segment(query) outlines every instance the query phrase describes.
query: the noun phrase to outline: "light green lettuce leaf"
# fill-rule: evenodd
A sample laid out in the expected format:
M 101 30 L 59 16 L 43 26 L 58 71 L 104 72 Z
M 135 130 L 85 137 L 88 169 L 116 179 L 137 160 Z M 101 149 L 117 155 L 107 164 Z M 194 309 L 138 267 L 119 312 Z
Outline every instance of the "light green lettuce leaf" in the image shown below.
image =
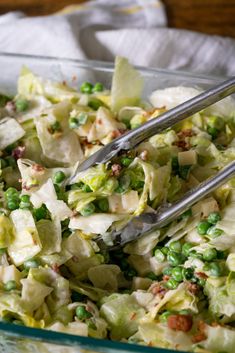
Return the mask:
M 128 244 L 124 247 L 124 252 L 128 254 L 144 255 L 149 253 L 157 244 L 159 240 L 160 232 L 161 231 L 155 231 L 151 233 L 143 236 L 137 240 L 132 242 Z
M 22 275 L 20 271 L 14 266 L 16 265 L 0 265 L 0 281 L 5 284 L 6 283 L 11 280 L 15 281 L 16 282 L 19 287 L 20 285 L 20 281 L 22 277 Z
M 206 327 L 206 331 L 207 339 L 204 341 L 200 342 L 200 346 L 201 346 L 209 350 L 210 352 L 215 353 L 219 352 L 234 353 L 235 339 L 235 330 L 227 327 L 218 326 L 214 327 L 207 325 Z
M 80 322 L 76 321 L 78 322 L 72 322 L 65 325 L 60 322 L 56 322 L 51 325 L 46 327 L 47 331 L 48 330 L 65 333 L 81 336 L 88 336 L 88 328 L 87 324 Z
M 39 235 L 42 245 L 42 250 L 40 254 L 40 256 L 45 255 L 50 255 L 54 253 L 59 253 L 61 250 L 61 243 L 62 239 L 61 230 L 61 225 L 59 221 L 57 220 L 52 221 L 50 220 L 42 219 L 36 224 Z
M 134 297 L 127 294 L 112 294 L 112 295 L 103 299 L 100 311 L 101 316 L 107 321 L 109 328 L 111 332 L 111 338 L 115 340 L 129 337 L 135 333 L 138 329 L 139 321 L 143 318 L 145 314 L 145 310 L 139 306 Z
M 143 80 L 141 76 L 138 71 L 137 71 L 131 66 L 126 58 L 116 57 L 115 64 L 115 68 L 112 80 L 111 95 L 111 107 L 113 111 L 118 112 L 122 107 L 127 106 L 137 106 L 140 102 L 143 86 Z
M 13 224 L 12 223 L 8 217 L 2 214 L 1 216 L 0 214 L 0 248 L 5 248 L 9 246 L 12 242 L 14 238 Z
M 30 211 L 22 209 L 18 209 L 11 212 L 10 218 L 14 226 L 14 235 L 15 235 L 14 239 L 11 243 L 8 248 L 8 252 L 11 259 L 16 266 L 23 264 L 26 260 L 31 258 L 38 254 L 41 250 L 42 246 L 35 223 L 32 215 Z
M 118 289 L 118 276 L 121 272 L 121 270 L 117 265 L 107 264 L 100 264 L 102 265 L 91 267 L 88 271 L 88 277 L 91 282 L 92 282 L 93 286 L 99 288 L 113 292 L 116 292 Z
M 6 148 L 8 146 L 12 144 L 20 139 L 25 135 L 25 131 L 21 126 L 15 119 L 6 117 L 0 120 L 0 149 L 2 150 Z

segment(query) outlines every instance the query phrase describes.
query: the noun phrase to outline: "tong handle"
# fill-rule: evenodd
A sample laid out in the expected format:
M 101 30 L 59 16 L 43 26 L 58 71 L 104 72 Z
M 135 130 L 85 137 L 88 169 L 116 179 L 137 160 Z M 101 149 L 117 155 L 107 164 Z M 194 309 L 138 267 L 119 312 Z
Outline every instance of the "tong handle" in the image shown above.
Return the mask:
M 232 177 L 235 173 L 235 161 L 234 161 L 225 167 L 214 176 L 202 182 L 197 186 L 188 191 L 183 197 L 168 208 L 165 209 L 164 212 L 160 213 L 157 221 L 159 228 L 167 224 L 178 217 L 187 210 L 194 204 L 214 190 L 222 185 Z
M 177 106 L 162 114 L 156 118 L 150 120 L 138 128 L 131 131 L 127 134 L 120 138 L 115 141 L 122 145 L 122 149 L 129 149 L 134 147 L 141 142 L 146 139 L 147 139 L 156 134 L 163 131 L 184 119 L 200 111 L 235 92 L 235 77 L 233 77 L 205 91 L 185 102 Z

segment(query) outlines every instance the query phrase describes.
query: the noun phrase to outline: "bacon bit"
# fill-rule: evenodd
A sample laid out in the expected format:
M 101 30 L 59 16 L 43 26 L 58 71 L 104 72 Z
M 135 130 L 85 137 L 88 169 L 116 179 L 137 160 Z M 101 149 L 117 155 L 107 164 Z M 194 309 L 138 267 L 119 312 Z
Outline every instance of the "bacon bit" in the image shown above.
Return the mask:
M 63 79 L 62 84 L 66 86 L 67 84 L 68 83 L 64 80 Z
M 186 137 L 191 137 L 196 134 L 190 129 L 186 129 L 184 130 L 183 130 L 178 133 L 177 132 L 177 136 L 181 139 L 185 138 Z
M 163 279 L 164 282 L 169 280 L 170 278 L 170 276 L 169 275 L 165 275 L 164 274 Z
M 207 279 L 208 277 L 205 273 L 201 272 L 196 272 L 196 276 L 203 279 Z
M 197 328 L 200 333 L 204 333 L 205 332 L 206 326 L 205 322 L 201 320 L 201 321 L 198 322 L 197 327 Z
M 148 157 L 148 152 L 149 151 L 145 150 L 140 153 L 140 157 L 143 161 L 147 161 Z
M 188 288 L 189 292 L 195 295 L 199 293 L 200 292 L 200 288 L 197 284 L 193 283 L 188 282 L 190 283 L 188 283 Z
M 103 123 L 101 119 L 98 119 L 97 122 L 97 124 L 102 125 Z
M 72 78 L 72 82 L 75 82 L 77 80 L 77 76 L 75 75 L 73 75 Z
M 147 345 L 147 346 L 152 347 L 153 345 L 154 344 L 150 341 Z
M 194 335 L 191 340 L 192 340 L 193 343 L 198 343 L 208 338 L 207 337 L 204 333 L 200 333 L 195 335 Z
M 130 318 L 130 320 L 135 320 L 137 315 L 135 311 L 134 314 L 133 312 Z
M 152 294 L 157 295 L 162 299 L 165 295 L 167 291 L 168 290 L 159 283 L 157 283 L 153 285 L 151 289 L 150 289 Z
M 32 169 L 36 172 L 42 173 L 43 172 L 44 174 L 45 169 L 42 165 L 38 164 L 33 164 L 32 167 Z
M 53 264 L 52 266 L 52 270 L 57 273 L 59 273 L 59 268 L 58 264 Z
M 167 323 L 169 328 L 174 330 L 186 332 L 190 331 L 192 327 L 193 323 L 192 317 L 189 315 L 183 315 L 177 314 L 175 315 L 170 315 L 168 318 Z
M 123 129 L 118 129 L 111 132 L 111 138 L 115 139 L 116 138 L 121 136 L 126 133 L 127 130 Z
M 28 186 L 26 182 L 25 182 L 23 183 L 22 184 L 22 189 L 26 191 L 28 191 L 32 189 L 34 187 L 35 187 L 39 186 L 38 182 L 37 184 L 29 185 Z
M 178 141 L 175 141 L 173 144 L 180 148 L 181 148 L 184 150 L 190 149 L 188 147 L 188 143 L 187 145 L 186 141 L 182 140 Z
M 122 168 L 121 165 L 120 165 L 116 163 L 117 164 L 113 164 L 111 168 L 112 172 L 111 175 L 113 176 L 117 176 L 115 177 L 119 176 Z
M 27 147 L 23 146 L 19 146 L 15 148 L 12 152 L 12 156 L 17 160 L 20 158 L 22 158 L 25 151 L 25 148 Z
M 72 216 L 70 218 L 76 217 L 78 215 L 78 211 L 74 210 L 72 212 Z
M 16 106 L 14 101 L 8 101 L 5 107 L 10 114 L 14 113 L 16 110 Z

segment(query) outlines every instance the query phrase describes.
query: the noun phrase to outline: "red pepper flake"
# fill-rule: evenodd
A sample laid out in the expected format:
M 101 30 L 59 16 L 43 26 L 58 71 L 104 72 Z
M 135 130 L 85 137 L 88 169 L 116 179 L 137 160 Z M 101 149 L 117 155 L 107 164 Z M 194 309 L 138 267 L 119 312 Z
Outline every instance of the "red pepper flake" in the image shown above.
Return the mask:
M 57 273 L 59 273 L 59 265 L 55 263 L 55 264 L 52 265 L 52 270 Z
M 147 161 L 148 157 L 148 152 L 149 151 L 145 150 L 140 153 L 140 157 L 143 161 Z
M 200 333 L 195 335 L 192 337 L 192 342 L 194 343 L 198 343 L 208 338 L 207 337 L 204 333 Z
M 196 276 L 203 279 L 207 279 L 208 277 L 205 273 L 201 272 L 196 272 Z
M 25 153 L 25 149 L 26 147 L 24 146 L 18 146 L 14 149 L 13 149 L 12 153 L 12 157 L 13 157 L 17 160 L 23 157 L 24 151 Z
M 135 311 L 134 314 L 133 312 L 130 318 L 130 320 L 135 320 L 137 315 Z
M 122 167 L 120 166 L 122 165 L 120 165 L 116 163 L 117 164 L 113 164 L 111 168 L 112 172 L 111 174 L 112 176 L 116 176 L 116 177 L 120 175 Z

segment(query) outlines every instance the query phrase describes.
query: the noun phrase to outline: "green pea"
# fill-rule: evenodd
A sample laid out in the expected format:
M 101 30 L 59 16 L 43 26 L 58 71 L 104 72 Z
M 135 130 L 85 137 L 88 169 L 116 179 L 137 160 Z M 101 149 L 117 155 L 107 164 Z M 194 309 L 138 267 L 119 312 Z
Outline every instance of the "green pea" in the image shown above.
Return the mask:
M 172 278 L 178 282 L 181 282 L 183 279 L 183 271 L 182 267 L 176 266 L 178 267 L 173 268 L 172 271 Z
M 85 306 L 78 306 L 76 309 L 76 315 L 79 320 L 83 321 L 92 317 L 92 314 L 88 311 L 86 310 Z
M 38 268 L 40 266 L 40 262 L 36 259 L 30 259 L 24 262 L 24 267 L 27 271 L 28 270 L 31 268 Z
M 84 82 L 80 87 L 80 91 L 83 93 L 87 94 L 91 94 L 93 89 L 93 85 L 89 82 Z
M 104 90 L 104 88 L 102 84 L 98 82 L 94 85 L 94 86 L 92 91 L 95 92 L 100 92 Z
M 122 157 L 121 160 L 121 164 L 126 167 L 127 167 L 132 163 L 133 159 L 134 158 L 126 157 Z
M 166 283 L 165 285 L 167 288 L 172 290 L 177 288 L 179 283 L 179 282 L 172 278 L 170 278 Z
M 0 255 L 2 255 L 6 253 L 7 249 L 8 248 L 0 248 Z
M 19 195 L 19 192 L 17 191 L 18 190 L 12 187 L 9 187 L 5 192 L 5 196 L 8 198 L 12 196 L 18 195 L 17 196 Z
M 182 247 L 182 251 L 183 255 L 185 255 L 187 257 L 189 256 L 191 249 L 195 246 L 191 243 L 184 243 Z
M 170 251 L 167 256 L 167 259 L 170 264 L 170 265 L 175 266 L 177 266 L 183 263 L 184 261 L 184 257 L 179 253 L 175 253 L 177 252 Z
M 214 262 L 211 262 L 209 265 L 209 271 L 211 276 L 217 277 L 221 276 L 222 272 L 222 268 L 221 267 L 218 263 Z
M 158 262 L 160 262 L 160 263 L 165 261 L 165 256 L 160 249 L 156 249 L 154 253 L 154 255 Z
M 142 125 L 139 123 L 134 123 L 132 124 L 131 125 L 131 129 L 135 129 L 140 127 Z
M 30 208 L 31 205 L 30 200 L 30 196 L 28 195 L 22 195 L 21 194 L 20 199 L 21 200 L 19 206 L 22 209 L 26 209 Z
M 180 253 L 182 248 L 180 241 L 175 241 L 171 242 L 169 246 L 170 250 L 175 252 Z
M 10 210 L 15 210 L 19 208 L 19 201 L 16 199 L 12 199 L 8 201 L 7 204 L 7 208 Z
M 164 247 L 161 248 L 162 253 L 165 255 L 167 255 L 169 251 L 169 248 L 164 246 Z
M 217 252 L 215 248 L 208 248 L 208 250 L 207 248 L 203 254 L 203 260 L 207 261 L 211 261 L 217 258 Z
M 164 323 L 167 322 L 168 318 L 168 317 L 172 315 L 172 312 L 167 310 L 168 311 L 163 312 L 159 317 L 159 320 Z
M 102 106 L 104 106 L 104 103 L 100 100 L 96 98 L 91 98 L 88 103 L 88 106 L 94 110 L 96 111 Z
M 22 112 L 26 111 L 29 107 L 29 103 L 27 99 L 22 98 L 18 98 L 15 103 L 16 108 L 17 112 Z
M 131 185 L 132 189 L 137 190 L 139 190 L 143 188 L 144 186 L 144 181 L 138 180 L 134 180 L 136 181 L 132 181 Z
M 70 117 L 69 120 L 69 127 L 72 129 L 76 129 L 80 126 L 79 121 L 78 119 L 74 117 Z
M 170 276 L 171 276 L 172 272 L 172 269 L 174 268 L 169 267 L 165 267 L 162 271 L 163 275 Z
M 199 222 L 197 226 L 197 230 L 198 234 L 203 235 L 207 234 L 207 232 L 210 227 L 210 223 L 206 221 L 202 221 L 200 222 Z
M 99 200 L 98 199 L 97 204 L 99 209 L 103 212 L 108 212 L 109 208 L 109 203 L 107 198 L 103 198 Z
M 9 291 L 13 290 L 17 288 L 17 285 L 15 281 L 14 280 L 10 280 L 4 284 L 4 290 Z
M 207 129 L 208 134 L 211 135 L 212 139 L 216 139 L 219 133 L 219 130 L 217 128 L 208 126 Z
M 95 206 L 92 202 L 90 203 L 85 206 L 84 207 L 81 211 L 80 209 L 80 214 L 85 217 L 90 215 L 94 213 L 95 211 Z
M 157 275 L 153 272 L 149 272 L 146 276 L 148 278 L 154 281 L 158 279 Z
M 44 204 L 39 208 L 33 209 L 33 216 L 35 217 L 36 221 L 38 221 L 42 219 L 46 219 L 48 215 L 48 211 L 45 205 Z
M 58 171 L 54 174 L 53 178 L 53 182 L 56 184 L 59 184 L 65 180 L 66 176 L 64 172 L 62 171 Z
M 194 273 L 194 269 L 192 268 L 183 268 L 182 273 L 182 275 L 185 280 L 189 280 L 193 277 Z
M 217 222 L 221 220 L 221 217 L 219 212 L 214 212 L 210 213 L 207 219 L 208 222 L 212 224 L 216 224 Z
M 3 169 L 7 167 L 8 165 L 8 163 L 2 158 L 0 158 L 0 168 Z
M 223 231 L 221 229 L 217 228 L 214 226 L 210 227 L 209 227 L 207 231 L 207 235 L 208 235 L 212 238 L 216 238 L 222 235 Z

